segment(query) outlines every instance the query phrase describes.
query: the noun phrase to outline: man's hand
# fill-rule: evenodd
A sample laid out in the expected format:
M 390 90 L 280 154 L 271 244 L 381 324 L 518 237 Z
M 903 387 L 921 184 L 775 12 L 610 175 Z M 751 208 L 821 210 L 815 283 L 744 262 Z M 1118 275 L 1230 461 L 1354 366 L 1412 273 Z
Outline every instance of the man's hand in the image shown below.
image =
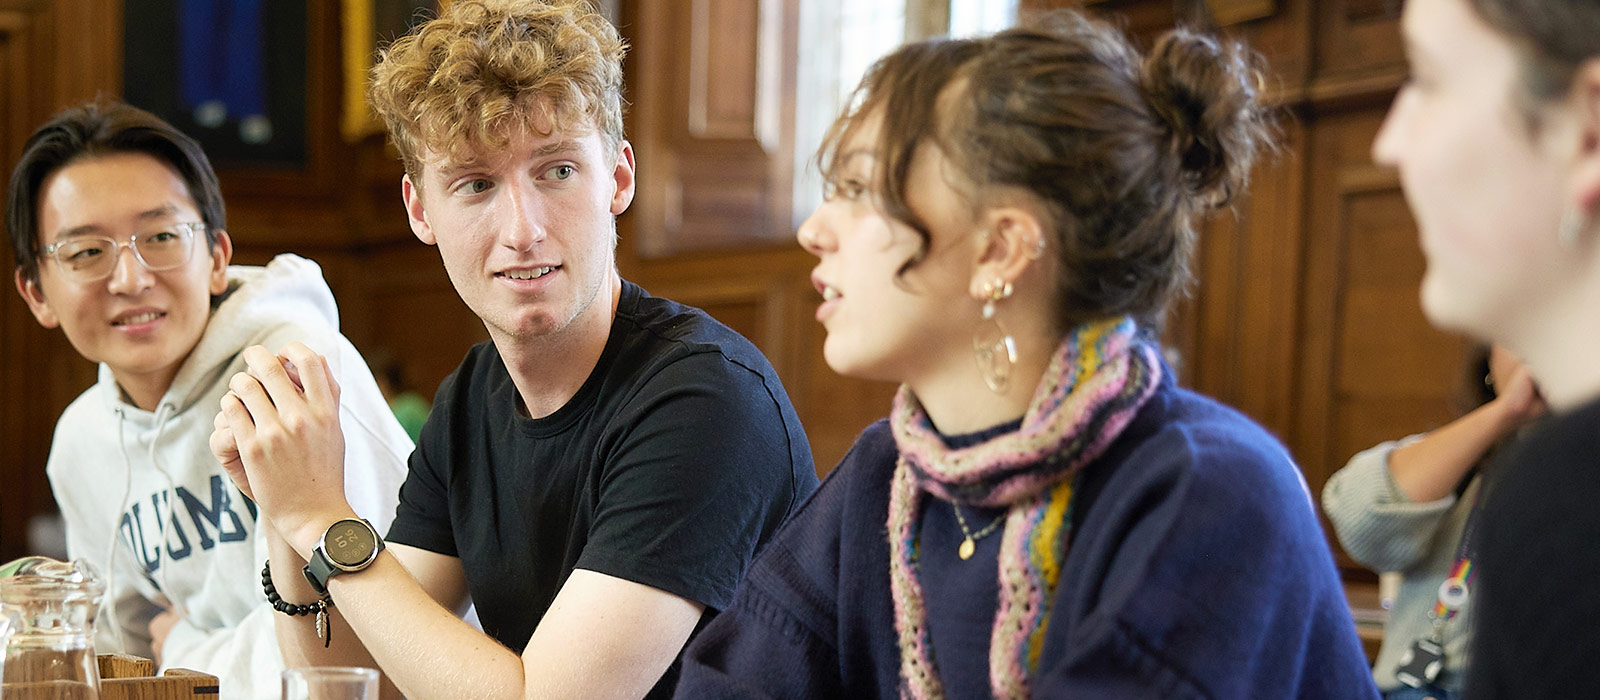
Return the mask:
M 298 342 L 283 348 L 282 358 L 257 345 L 246 349 L 243 354 L 248 369 L 232 376 L 211 441 L 211 449 L 245 494 L 256 501 L 276 529 L 303 555 L 307 555 L 329 523 L 352 513 L 345 496 L 343 476 L 344 437 L 339 422 L 339 389 L 324 358 Z
M 220 410 L 214 419 L 214 430 L 209 439 L 209 446 L 213 455 L 242 493 L 253 501 L 255 500 L 239 451 L 238 445 L 229 426 L 226 414 Z M 224 397 L 223 403 L 227 404 L 228 398 Z M 232 396 L 231 392 L 226 396 Z
M 214 418 L 214 431 L 209 439 L 209 446 L 215 458 L 246 497 L 255 500 L 239 452 L 238 444 L 229 427 L 226 414 L 220 411 Z M 303 384 L 299 376 L 298 369 L 286 358 L 279 356 L 279 361 L 283 366 L 293 384 L 303 393 Z
M 163 610 L 151 619 L 148 629 L 152 640 L 152 654 L 158 666 L 162 663 L 164 644 L 172 629 L 181 618 L 172 610 Z

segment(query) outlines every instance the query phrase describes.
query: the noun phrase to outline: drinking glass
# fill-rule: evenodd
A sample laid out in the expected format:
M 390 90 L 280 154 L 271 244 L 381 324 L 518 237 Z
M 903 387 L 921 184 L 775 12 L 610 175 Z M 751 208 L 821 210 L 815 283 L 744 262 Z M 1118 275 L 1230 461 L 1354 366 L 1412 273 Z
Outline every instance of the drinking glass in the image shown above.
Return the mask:
M 287 669 L 282 674 L 282 700 L 375 700 L 378 696 L 378 672 L 372 669 L 356 667 L 303 667 Z

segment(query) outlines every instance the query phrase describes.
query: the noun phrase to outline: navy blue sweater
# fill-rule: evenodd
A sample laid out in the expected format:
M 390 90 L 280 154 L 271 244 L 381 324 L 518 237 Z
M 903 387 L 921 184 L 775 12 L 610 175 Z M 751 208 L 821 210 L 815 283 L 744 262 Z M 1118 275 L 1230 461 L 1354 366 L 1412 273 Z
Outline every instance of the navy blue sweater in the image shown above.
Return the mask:
M 1072 514 L 1073 533 L 1033 689 L 1035 697 L 1118 699 L 1377 698 L 1327 545 L 1302 480 L 1281 445 L 1239 413 L 1165 381 L 1109 450 L 1082 473 Z M 867 429 L 833 474 L 757 558 L 732 603 L 686 650 L 678 698 L 897 698 L 899 662 L 888 573 L 887 503 L 897 452 L 889 427 L 882 421 Z M 1000 535 L 981 538 L 976 556 L 963 562 L 955 552 L 963 536 L 950 504 L 929 497 L 921 515 L 920 580 L 924 585 L 934 660 L 949 698 L 990 698 L 987 657 L 998 597 L 996 566 Z M 969 528 L 977 531 L 1001 511 L 966 510 Z

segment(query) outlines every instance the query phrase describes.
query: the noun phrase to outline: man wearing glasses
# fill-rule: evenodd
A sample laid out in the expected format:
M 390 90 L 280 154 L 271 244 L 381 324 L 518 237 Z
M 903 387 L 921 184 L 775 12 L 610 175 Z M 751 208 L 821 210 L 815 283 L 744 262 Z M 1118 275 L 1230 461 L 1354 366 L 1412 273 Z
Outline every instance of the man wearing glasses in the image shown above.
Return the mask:
M 61 329 L 82 357 L 99 364 L 99 380 L 68 407 L 58 422 L 46 470 L 67 525 L 69 556 L 92 561 L 109 579 L 106 610 L 99 618 L 97 649 L 155 657 L 163 664 L 218 674 L 223 698 L 276 698 L 282 664 L 273 629 L 273 608 L 260 592 L 260 566 L 266 555 L 265 523 L 218 466 L 206 444 L 227 379 L 245 366 L 240 351 L 255 344 L 277 349 L 296 340 L 324 352 L 343 389 L 341 416 L 346 448 L 344 480 L 354 508 L 376 523 L 392 520 L 411 442 L 389 410 L 357 350 L 338 332 L 335 302 L 315 263 L 287 254 L 262 267 L 228 266 L 232 251 L 216 176 L 198 143 L 149 113 L 119 104 L 82 106 L 59 114 L 31 136 L 10 181 L 5 219 L 16 261 L 15 285 L 42 326 Z

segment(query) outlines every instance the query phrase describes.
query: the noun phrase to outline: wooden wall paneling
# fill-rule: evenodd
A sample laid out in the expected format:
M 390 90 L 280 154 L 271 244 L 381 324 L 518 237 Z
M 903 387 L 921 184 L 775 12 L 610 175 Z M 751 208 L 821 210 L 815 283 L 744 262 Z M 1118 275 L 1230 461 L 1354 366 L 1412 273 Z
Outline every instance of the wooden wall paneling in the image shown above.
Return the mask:
M 761 140 L 757 120 L 761 110 L 757 102 L 761 40 L 760 27 L 760 7 L 756 3 L 733 0 L 690 0 L 687 49 L 689 62 L 687 115 L 689 136 L 702 139 Z
M 4 157 L 6 163 L 13 163 L 32 128 L 30 111 L 36 108 L 42 83 L 34 79 L 34 73 L 38 70 L 35 52 L 38 39 L 35 27 L 37 20 L 34 14 L 20 9 L 7 9 L 6 4 L 0 4 L 0 94 L 4 99 L 0 104 L 0 150 L 0 157 Z
M 1205 4 L 1219 25 L 1226 26 L 1252 20 L 1258 20 L 1270 17 L 1278 11 L 1278 0 L 1205 0 Z
M 1206 24 L 1224 27 L 1248 21 L 1265 19 L 1274 15 L 1280 4 L 1278 0 L 1173 0 L 1168 3 L 1163 3 L 1175 18 L 1182 20 L 1204 19 Z M 1107 0 L 1023 0 L 1022 5 L 1025 9 L 1041 6 L 1060 7 L 1080 5 L 1094 8 L 1102 12 L 1130 13 L 1147 12 L 1161 9 L 1157 4 L 1152 2 Z M 1170 20 L 1161 24 L 1168 26 L 1172 24 Z
M 1235 395 L 1239 406 L 1281 436 L 1292 427 L 1293 395 L 1282 388 L 1292 385 L 1295 368 L 1295 339 L 1299 324 L 1297 296 L 1301 283 L 1301 247 L 1304 229 L 1301 205 L 1305 189 L 1304 164 L 1296 155 L 1303 151 L 1304 131 L 1292 123 L 1284 129 L 1284 151 L 1260 167 L 1247 203 L 1249 239 L 1244 244 L 1245 274 L 1240 280 L 1247 290 L 1236 312 L 1239 316 L 1240 344 L 1236 357 L 1237 379 Z
M 1193 293 L 1173 309 L 1167 334 L 1170 343 L 1174 337 L 1181 337 L 1182 366 L 1177 379 L 1184 385 L 1233 405 L 1229 392 L 1236 383 L 1234 358 L 1235 340 L 1238 334 L 1233 322 L 1233 309 L 1239 305 L 1243 233 L 1229 222 L 1209 225 L 1202 229 L 1191 264 L 1195 277 Z M 1182 329 L 1176 333 L 1171 329 L 1175 326 Z
M 79 357 L 60 332 L 40 328 L 8 279 L 0 299 L 0 403 L 0 493 L 0 561 L 25 554 L 27 521 L 34 516 L 54 509 L 43 470 L 56 418 L 71 400 L 94 381 L 93 367 Z M 120 42 L 106 36 L 121 18 L 116 9 L 88 0 L 45 2 L 0 0 L 0 150 L 7 179 L 26 138 L 52 112 L 115 87 L 115 79 L 97 63 L 119 50 Z M 8 242 L 0 256 L 8 275 L 15 267 Z
M 1328 136 L 1326 124 L 1319 124 L 1307 140 L 1305 157 L 1310 165 L 1308 176 L 1306 257 L 1299 352 L 1300 372 L 1296 383 L 1300 400 L 1296 403 L 1295 428 L 1289 439 L 1290 448 L 1305 475 L 1314 495 L 1320 495 L 1322 484 L 1340 464 L 1327 431 L 1337 413 L 1332 403 L 1337 368 L 1336 342 L 1337 320 L 1345 291 L 1341 271 L 1346 267 L 1344 225 L 1338 218 L 1343 211 L 1340 192 L 1336 188 L 1340 164 L 1332 159 L 1340 155 Z M 1329 530 L 1328 538 L 1342 566 L 1353 566 Z M 1326 521 L 1319 504 L 1318 515 Z
M 372 136 L 353 146 L 345 159 L 358 179 L 347 197 L 345 226 L 352 241 L 359 247 L 384 247 L 396 244 L 421 244 L 410 230 L 401 195 L 401 185 L 404 171 L 397 152 L 386 143 L 386 136 Z
M 1249 195 L 1235 205 L 1234 215 L 1224 215 L 1202 232 L 1198 270 L 1204 288 L 1193 312 L 1198 329 L 1192 376 L 1185 383 L 1240 409 L 1286 440 L 1293 427 L 1294 396 L 1284 388 L 1293 385 L 1297 366 L 1298 298 L 1301 287 L 1302 200 L 1305 188 L 1304 162 L 1297 156 L 1303 150 L 1305 130 L 1292 121 L 1283 127 L 1283 152 L 1267 156 L 1255 171 Z
M 636 95 L 631 133 L 639 162 L 639 189 L 635 207 L 635 252 L 642 257 L 655 258 L 702 251 L 773 244 L 788 235 L 793 134 L 792 98 L 796 49 L 798 0 L 670 0 L 635 3 L 624 21 L 634 47 L 630 72 L 647 71 L 650 77 L 633 82 Z
M 1391 20 L 1399 16 L 1401 8 L 1401 0 L 1349 0 L 1345 9 L 1345 16 L 1354 21 L 1388 17 Z
M 1307 147 L 1307 159 L 1312 163 L 1308 199 L 1308 235 L 1297 425 L 1292 446 L 1315 490 L 1357 452 L 1380 442 L 1435 428 L 1452 418 L 1464 375 L 1464 346 L 1460 338 L 1434 330 L 1421 313 L 1419 294 L 1423 263 L 1414 225 L 1393 173 L 1370 163 L 1370 145 L 1384 114 L 1379 110 L 1365 109 L 1323 117 Z M 1355 566 L 1341 553 L 1341 565 Z
M 34 323 L 24 304 L 12 289 L 8 274 L 4 290 L 0 290 L 0 482 L 6 485 L 0 492 L 0 561 L 7 561 L 22 553 L 22 542 L 31 508 L 29 498 L 38 488 L 36 484 L 42 470 L 34 468 L 37 451 L 24 436 L 31 423 L 31 408 L 23 398 L 28 395 L 27 374 L 20 361 L 27 333 L 26 324 Z M 29 48 L 32 43 L 32 13 L 0 4 L 0 150 L 7 163 L 12 163 L 26 135 L 33 69 Z M 15 266 L 8 242 L 0 256 L 8 273 Z
M 1331 132 L 1338 125 L 1325 122 L 1314 130 L 1307 144 L 1306 158 L 1310 166 L 1307 208 L 1308 216 L 1303 324 L 1300 340 L 1301 386 L 1293 448 L 1308 476 L 1313 473 L 1325 480 L 1338 458 L 1333 449 L 1327 429 L 1335 417 L 1334 395 L 1338 373 L 1338 323 L 1347 292 L 1347 251 L 1348 235 L 1343 198 L 1345 194 L 1338 189 L 1340 172 L 1349 165 L 1344 161 L 1357 155 L 1340 152 L 1338 141 Z M 1364 168 L 1367 158 L 1361 157 L 1352 165 Z
M 1315 47 L 1316 72 L 1318 76 L 1372 72 L 1388 72 L 1404 65 L 1404 54 L 1398 28 L 1398 2 L 1393 12 L 1375 12 L 1371 0 L 1322 0 L 1315 3 L 1317 14 L 1317 33 Z
M 1022 0 L 1019 10 L 1043 10 L 1082 7 L 1095 17 L 1108 18 L 1134 37 L 1141 49 L 1147 49 L 1156 37 L 1174 26 L 1179 20 L 1180 2 L 1152 2 L 1145 0 L 1109 0 L 1085 3 L 1077 0 Z
M 1198 357 L 1199 335 L 1202 331 L 1196 309 L 1199 300 L 1192 288 L 1190 292 L 1178 298 L 1167 313 L 1161 339 L 1165 359 L 1172 367 L 1175 380 L 1181 385 L 1202 390 L 1191 381 L 1197 371 L 1195 365 Z M 1192 268 L 1199 269 L 1198 250 L 1196 260 Z
M 1247 196 L 1234 205 L 1235 219 L 1224 218 L 1206 230 L 1200 248 L 1200 302 L 1193 311 L 1199 328 L 1196 367 L 1191 385 L 1240 409 L 1288 442 L 1294 426 L 1294 377 L 1298 369 L 1296 340 L 1299 329 L 1299 296 L 1302 283 L 1306 165 L 1302 157 L 1309 128 L 1290 100 L 1310 78 L 1311 8 L 1307 0 L 1290 0 L 1259 8 L 1254 20 L 1225 29 L 1264 57 L 1267 80 L 1266 101 L 1275 106 L 1279 133 L 1278 150 L 1263 154 L 1254 171 Z
M 1238 312 L 1250 290 L 1245 246 L 1249 239 L 1249 231 L 1230 218 L 1212 223 L 1201 230 L 1192 265 L 1196 278 L 1195 298 L 1175 309 L 1175 315 L 1184 325 L 1191 328 L 1192 346 L 1185 349 L 1186 357 L 1178 380 L 1185 385 L 1238 408 L 1242 368 L 1238 358 L 1243 338 L 1239 325 L 1242 317 Z
M 1312 76 L 1312 48 L 1315 43 L 1314 9 L 1311 0 L 1284 0 L 1269 20 L 1245 24 L 1231 29 L 1233 33 L 1243 38 L 1252 49 L 1260 53 L 1266 59 L 1267 87 L 1267 101 L 1286 109 L 1281 116 L 1286 120 L 1298 118 L 1291 110 L 1296 104 L 1291 96 L 1301 92 Z
M 49 40 L 53 46 L 49 77 L 50 101 L 40 118 L 59 110 L 100 96 L 113 97 L 120 95 L 122 90 L 122 44 L 123 0 L 52 0 L 46 3 L 51 24 Z
M 1340 178 L 1348 255 L 1346 299 L 1338 319 L 1337 378 L 1334 386 L 1338 412 L 1331 446 L 1334 461 L 1384 440 L 1399 438 L 1395 431 L 1418 432 L 1439 426 L 1453 417 L 1452 401 L 1463 384 L 1464 341 L 1431 327 L 1420 308 L 1419 285 L 1425 266 L 1414 224 L 1393 173 L 1389 170 L 1350 168 Z M 1376 131 L 1371 122 L 1349 128 L 1363 140 Z

